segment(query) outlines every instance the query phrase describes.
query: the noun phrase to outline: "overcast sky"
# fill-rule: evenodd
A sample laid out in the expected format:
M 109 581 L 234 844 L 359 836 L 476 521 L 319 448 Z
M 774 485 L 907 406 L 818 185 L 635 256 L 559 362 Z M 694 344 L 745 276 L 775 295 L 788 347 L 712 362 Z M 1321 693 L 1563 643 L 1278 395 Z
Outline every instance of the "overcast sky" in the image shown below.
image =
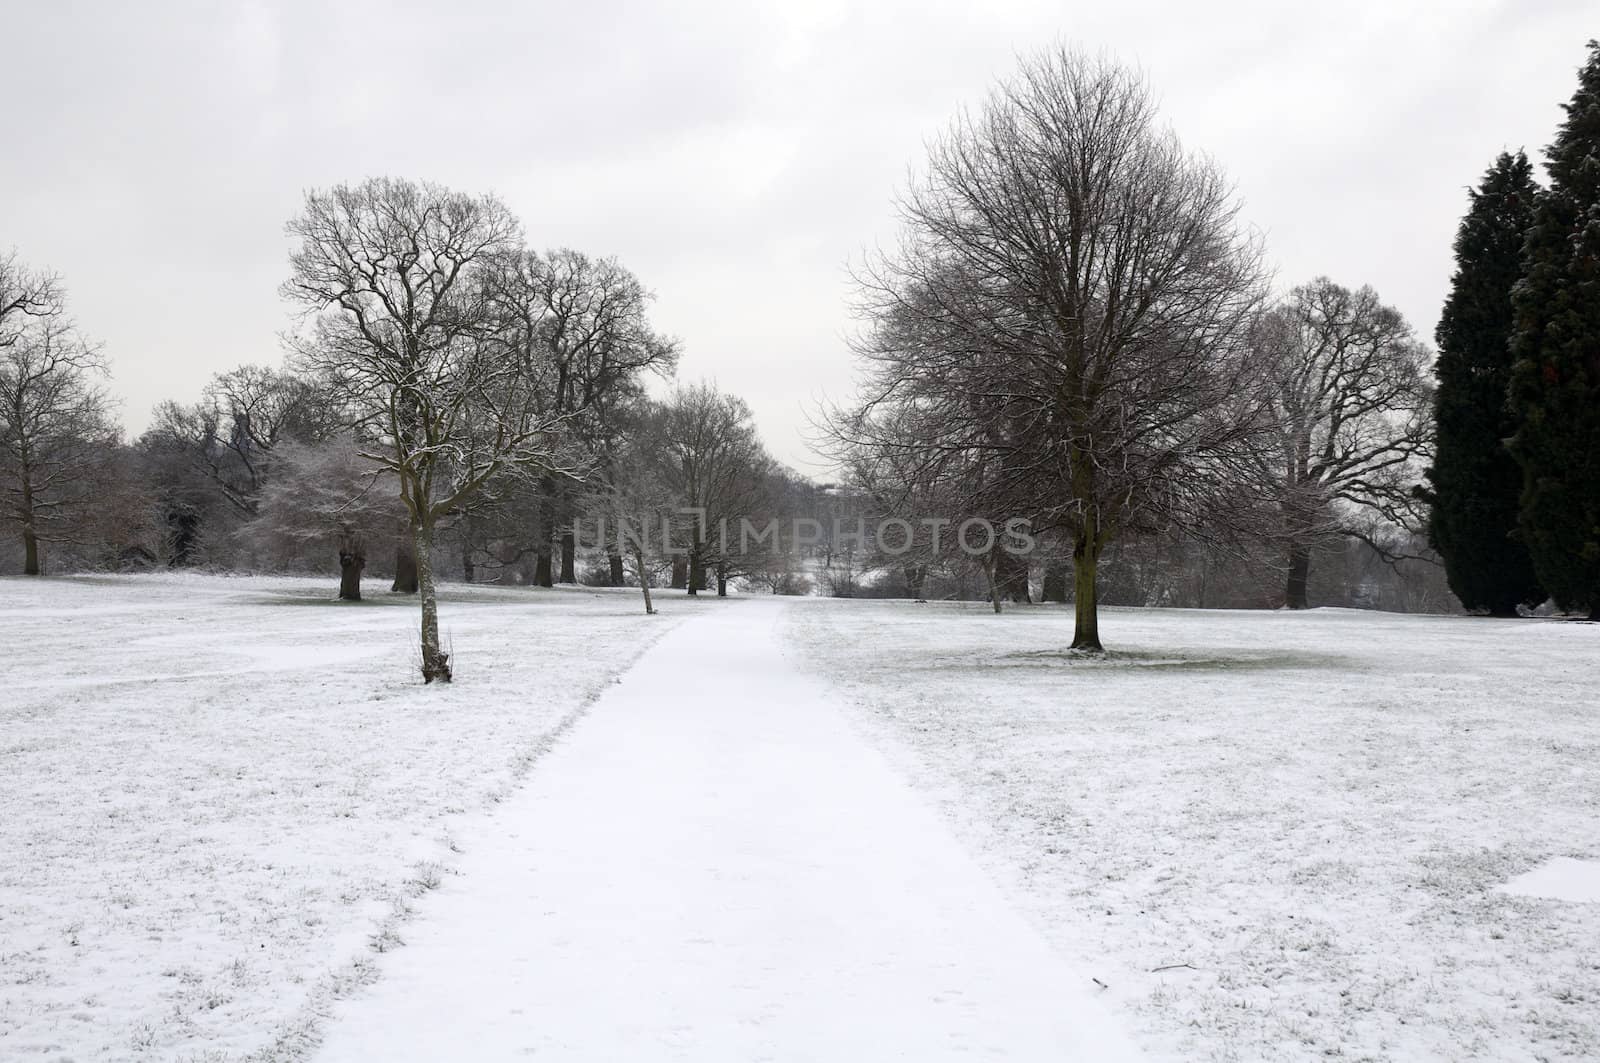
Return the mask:
M 0 99 L 7 101 L 0 161 L 0 246 L 65 275 L 77 321 L 106 347 L 130 435 L 143 429 L 157 400 L 194 400 L 209 375 L 248 362 L 279 363 L 287 244 L 282 228 L 309 188 L 386 173 L 499 194 L 521 216 L 533 247 L 569 246 L 619 257 L 657 293 L 654 321 L 683 342 L 682 378 L 711 378 L 751 402 L 771 450 L 808 473 L 807 408 L 850 388 L 845 264 L 892 231 L 891 198 L 932 133 L 1014 67 L 1017 55 L 1057 41 L 1105 50 L 1144 69 L 1182 140 L 1215 156 L 1237 181 L 1248 221 L 1263 230 L 1281 287 L 1324 273 L 1347 285 L 1371 284 L 1430 337 L 1451 270 L 1450 242 L 1469 187 L 1502 148 L 1537 150 L 1550 140 L 1596 24 L 1592 0 L 1420 3 L 1046 3 L 1021 0 L 852 4 L 806 0 L 770 4 L 372 3 L 88 3 L 0 0 Z

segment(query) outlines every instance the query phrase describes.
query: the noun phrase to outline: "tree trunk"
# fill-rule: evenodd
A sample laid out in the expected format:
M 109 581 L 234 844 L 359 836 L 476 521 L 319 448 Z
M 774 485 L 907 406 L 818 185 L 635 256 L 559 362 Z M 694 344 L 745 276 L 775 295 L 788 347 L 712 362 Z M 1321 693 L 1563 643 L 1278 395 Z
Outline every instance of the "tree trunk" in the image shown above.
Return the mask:
M 416 563 L 417 577 L 421 600 L 421 622 L 420 639 L 422 675 L 425 683 L 451 681 L 452 673 L 448 656 L 441 649 L 438 625 L 436 589 L 431 558 L 432 536 L 431 518 L 425 518 L 415 525 Z
M 1100 547 L 1092 519 L 1087 529 L 1080 533 L 1074 552 L 1074 577 L 1075 631 L 1071 648 L 1077 651 L 1097 653 L 1104 652 L 1098 632 L 1097 590 L 1096 581 L 1098 558 Z
M 575 569 L 575 559 L 576 549 L 575 532 L 569 527 L 561 533 L 560 542 L 560 571 L 559 582 L 565 584 L 576 584 Z
M 610 586 L 621 587 L 625 585 L 625 577 L 623 557 L 620 553 L 613 552 L 608 555 L 609 569 L 609 580 Z
M 199 515 L 186 505 L 173 505 L 165 514 L 170 552 L 169 567 L 185 567 L 192 563 L 198 533 Z
M 717 585 L 717 597 L 726 597 L 728 580 L 727 573 L 727 566 L 726 562 L 719 562 L 716 567 Z
M 652 599 L 649 571 L 642 550 L 636 550 L 634 554 L 642 592 L 646 614 L 652 616 L 655 612 Z M 620 563 L 620 555 L 614 555 L 614 559 Z
M 540 587 L 548 588 L 554 585 L 552 574 L 552 555 L 549 543 L 539 545 L 537 550 L 534 583 Z
M 342 544 L 339 551 L 340 577 L 339 600 L 348 601 L 361 601 L 360 583 L 366 560 L 359 546 L 348 544 Z
M 24 575 L 37 576 L 41 575 L 41 568 L 39 542 L 37 535 L 31 524 L 24 524 L 23 529 L 23 539 L 25 555 Z
M 1045 566 L 1042 593 L 1042 600 L 1047 603 L 1065 603 L 1068 599 L 1068 580 L 1067 565 L 1059 562 L 1051 562 Z
M 1285 591 L 1285 604 L 1291 609 L 1308 609 L 1308 583 L 1310 563 L 1310 548 L 1296 544 L 1289 547 L 1288 568 Z
M 697 543 L 690 550 L 688 565 L 688 584 L 687 588 L 689 596 L 697 596 L 700 590 L 705 588 L 706 576 L 701 544 Z
M 1028 560 L 998 547 L 994 552 L 994 577 L 1002 596 L 1017 604 L 1031 604 L 1030 567 Z
M 922 599 L 925 579 L 925 568 L 920 565 L 909 563 L 902 566 L 902 572 L 906 587 L 908 597 L 915 599 Z
M 35 523 L 36 515 L 32 468 L 24 461 L 21 471 L 22 491 L 21 500 L 22 533 L 25 556 L 24 574 L 30 576 L 40 576 L 41 572 L 39 542 Z
M 403 538 L 396 544 L 395 577 L 391 590 L 396 593 L 410 594 L 417 593 L 419 588 L 417 559 L 414 542 L 414 532 L 411 539 Z
M 478 523 L 469 508 L 461 523 L 462 553 L 461 557 L 463 580 L 469 584 L 475 582 L 475 554 L 479 540 Z
M 998 566 L 998 558 L 991 557 L 983 566 L 989 592 L 989 597 L 994 612 L 997 616 L 1003 612 L 1000 583 L 995 571 Z
M 687 559 L 681 555 L 673 556 L 671 571 L 670 585 L 672 589 L 684 589 L 688 586 L 687 565 Z

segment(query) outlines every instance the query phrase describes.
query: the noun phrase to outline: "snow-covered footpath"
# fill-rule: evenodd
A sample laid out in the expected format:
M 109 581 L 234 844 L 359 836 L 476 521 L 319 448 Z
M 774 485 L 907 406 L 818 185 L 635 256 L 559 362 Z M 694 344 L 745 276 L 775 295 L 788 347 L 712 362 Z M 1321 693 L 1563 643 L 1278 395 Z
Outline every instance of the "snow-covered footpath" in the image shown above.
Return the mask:
M 1070 657 L 1071 609 L 1022 606 L 993 617 L 987 606 L 808 600 L 792 608 L 785 638 L 814 670 L 847 692 L 854 718 L 943 809 L 963 839 L 1066 955 L 1090 965 L 1149 1050 L 1187 1060 L 1600 1060 L 1600 811 L 1600 625 L 1391 615 L 1332 610 L 1302 613 L 1111 610 L 1101 619 L 1109 660 Z
M 1108 610 L 1108 659 L 1072 657 L 1066 610 L 854 601 L 665 601 L 663 617 L 643 617 L 635 593 L 449 587 L 442 611 L 459 681 L 425 689 L 414 678 L 416 603 L 381 593 L 359 606 L 334 604 L 324 581 L 177 576 L 0 582 L 0 637 L 8 650 L 0 699 L 0 1059 L 228 1061 L 487 1059 L 1086 1059 L 1148 1059 L 1600 1060 L 1600 790 L 1600 626 L 1316 611 L 1302 614 Z
M 678 598 L 661 617 L 645 618 L 634 593 L 446 588 L 442 612 L 445 634 L 455 645 L 458 681 L 448 688 L 422 688 L 414 678 L 416 603 L 376 588 L 366 604 L 335 604 L 328 581 L 186 577 L 0 580 L 0 644 L 7 648 L 0 697 L 0 1058 L 47 1061 L 293 1059 L 309 1046 L 329 1000 L 368 979 L 373 957 L 405 933 L 405 907 L 451 872 L 457 843 L 518 781 L 560 728 L 660 635 L 705 607 Z
M 1091 976 L 1068 967 L 1012 909 L 933 813 L 841 717 L 831 688 L 797 673 L 781 651 L 775 628 L 783 605 L 769 600 L 738 604 L 679 628 L 661 640 L 544 760 L 487 831 L 406 932 L 406 947 L 382 958 L 378 983 L 337 1006 L 320 1059 L 324 1063 L 523 1059 L 752 1061 L 1000 1059 L 1105 1063 L 1134 1058 L 1131 1045 L 1098 1004 Z

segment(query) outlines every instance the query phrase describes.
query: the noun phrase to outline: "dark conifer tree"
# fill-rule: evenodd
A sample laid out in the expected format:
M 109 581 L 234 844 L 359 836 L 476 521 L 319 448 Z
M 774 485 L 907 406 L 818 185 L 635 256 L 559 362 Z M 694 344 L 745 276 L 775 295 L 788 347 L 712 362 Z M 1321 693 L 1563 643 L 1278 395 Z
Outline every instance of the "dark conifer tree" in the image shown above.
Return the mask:
M 1592 41 L 1576 94 L 1565 107 L 1567 117 L 1548 153 L 1549 189 L 1539 198 L 1524 255 L 1524 277 L 1516 291 L 1515 364 L 1510 392 L 1516 430 L 1509 446 L 1524 470 L 1520 524 L 1540 582 L 1562 608 L 1588 609 L 1600 619 L 1600 42 Z
M 1537 186 L 1525 154 L 1502 153 L 1474 192 L 1455 239 L 1456 269 L 1435 338 L 1439 351 L 1435 370 L 1438 382 L 1435 398 L 1436 447 L 1430 472 L 1430 540 L 1443 559 L 1449 585 L 1465 607 L 1513 617 L 1519 604 L 1538 605 L 1544 598 L 1526 547 L 1516 535 L 1523 473 L 1503 442 L 1515 431 L 1506 401 L 1512 366 L 1511 338 L 1514 327 L 1512 291 L 1521 274 L 1522 247 L 1532 223 Z

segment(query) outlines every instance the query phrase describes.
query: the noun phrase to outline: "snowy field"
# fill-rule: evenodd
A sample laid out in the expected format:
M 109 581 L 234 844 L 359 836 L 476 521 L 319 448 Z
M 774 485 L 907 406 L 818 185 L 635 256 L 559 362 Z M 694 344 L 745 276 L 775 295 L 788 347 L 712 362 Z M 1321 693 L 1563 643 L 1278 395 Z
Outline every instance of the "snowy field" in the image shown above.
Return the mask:
M 0 1060 L 293 1059 L 303 1054 L 332 1000 L 369 979 L 375 954 L 403 940 L 413 899 L 452 874 L 459 843 L 533 764 L 550 741 L 653 640 L 710 604 L 672 600 L 663 616 L 645 618 L 635 593 L 446 588 L 441 608 L 444 634 L 455 643 L 457 683 L 425 690 L 414 680 L 416 601 L 392 597 L 372 580 L 367 603 L 335 604 L 330 581 L 193 577 L 0 580 L 0 637 L 6 650 L 0 738 Z
M 828 684 L 799 671 L 780 641 L 784 602 L 767 599 L 736 603 L 677 628 L 658 641 L 553 750 L 497 815 L 499 829 L 464 855 L 458 875 L 424 900 L 403 948 L 379 958 L 376 984 L 338 1003 L 314 1063 L 558 1060 L 564 1063 L 854 1063 L 1007 1060 L 1013 1063 L 1136 1063 L 1137 1051 L 1119 1020 L 1096 998 L 1093 983 L 1054 952 L 969 855 L 937 813 L 853 727 Z
M 811 668 L 840 684 L 858 725 L 944 810 L 960 836 L 1060 950 L 1108 986 L 1103 992 L 1156 1057 L 1219 1060 L 1600 1060 L 1600 902 L 1591 874 L 1600 855 L 1600 626 L 1575 623 L 1434 618 L 1319 610 L 1301 614 L 1109 610 L 1101 620 L 1111 659 L 1075 660 L 1059 652 L 1070 642 L 1071 612 L 1039 606 L 992 616 L 984 605 L 809 601 L 789 611 L 788 639 Z M 1496 887 L 1543 866 L 1569 900 L 1514 895 Z
M 629 1058 L 848 1058 L 858 1029 L 940 1059 L 944 1021 L 970 1046 L 1049 1042 L 1064 1025 L 1081 1038 L 1102 1010 L 1158 1060 L 1559 1060 L 1600 1058 L 1600 713 L 1594 705 L 1600 626 L 1331 612 L 1106 611 L 1107 660 L 1072 658 L 1067 610 L 858 601 L 696 602 L 669 593 L 663 617 L 644 618 L 635 592 L 448 587 L 442 617 L 460 678 L 446 689 L 417 684 L 414 598 L 336 605 L 328 581 L 183 576 L 0 581 L 0 633 L 8 650 L 0 740 L 0 1060 L 273 1061 L 365 1059 L 384 1037 L 427 1059 L 424 1034 L 444 1023 L 580 1060 L 602 1026 Z

